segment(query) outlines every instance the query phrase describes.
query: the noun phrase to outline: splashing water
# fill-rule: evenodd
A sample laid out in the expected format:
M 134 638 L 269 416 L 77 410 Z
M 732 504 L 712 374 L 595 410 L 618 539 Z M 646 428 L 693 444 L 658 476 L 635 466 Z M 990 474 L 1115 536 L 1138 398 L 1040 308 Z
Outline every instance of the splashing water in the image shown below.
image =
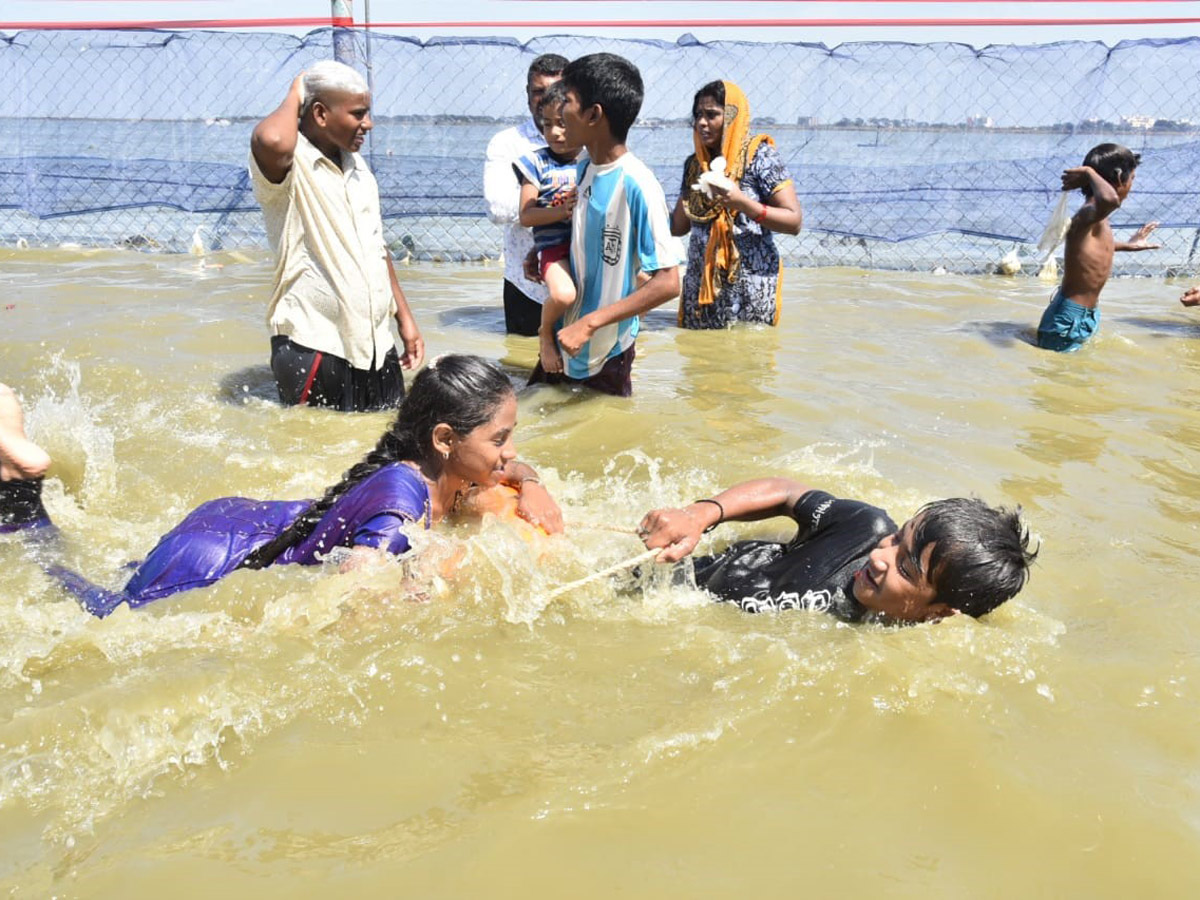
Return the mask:
M 498 516 L 414 535 L 415 555 L 340 574 L 337 564 L 237 572 L 216 585 L 94 621 L 56 589 L 14 539 L 0 542 L 0 889 L 30 897 L 180 890 L 182 873 L 212 892 L 300 896 L 321 889 L 463 897 L 504 888 L 518 858 L 526 894 L 588 884 L 594 895 L 700 895 L 736 877 L 741 889 L 882 895 L 901 882 L 928 896 L 984 895 L 996 885 L 1103 896 L 1141 886 L 1192 888 L 1197 835 L 1193 694 L 1200 675 L 1186 641 L 1197 613 L 1188 595 L 1200 491 L 1190 463 L 1199 447 L 1187 377 L 1197 365 L 1185 320 L 1167 329 L 1154 284 L 1114 281 L 1106 291 L 1105 333 L 1072 360 L 1047 357 L 1010 336 L 1045 304 L 1036 282 L 803 270 L 788 273 L 782 327 L 694 335 L 651 313 L 638 343 L 634 398 L 622 401 L 542 388 L 520 393 L 518 442 L 564 510 L 566 535 L 536 539 Z M 127 254 L 60 255 L 6 268 L 22 298 L 0 356 L 27 405 L 29 432 L 56 457 L 44 492 L 71 565 L 108 587 L 192 507 L 215 496 L 314 497 L 371 447 L 388 418 L 282 409 L 266 400 L 265 262 L 233 260 L 201 284 L 183 266 Z M 648 508 L 684 504 L 747 477 L 780 474 L 885 507 L 899 521 L 933 497 L 971 494 L 1024 507 L 1046 544 L 1027 591 L 987 619 L 902 629 L 845 626 L 822 614 L 749 615 L 717 603 L 666 566 L 594 581 L 546 602 L 547 595 L 642 552 L 632 530 Z M 532 364 L 537 345 L 500 335 L 496 269 L 406 269 L 405 285 L 433 352 L 481 352 L 519 373 Z M 776 520 L 725 526 L 703 539 L 701 553 L 742 537 L 790 538 L 793 526 Z M 936 847 L 1006 847 L 1001 861 L 981 852 L 939 856 Z

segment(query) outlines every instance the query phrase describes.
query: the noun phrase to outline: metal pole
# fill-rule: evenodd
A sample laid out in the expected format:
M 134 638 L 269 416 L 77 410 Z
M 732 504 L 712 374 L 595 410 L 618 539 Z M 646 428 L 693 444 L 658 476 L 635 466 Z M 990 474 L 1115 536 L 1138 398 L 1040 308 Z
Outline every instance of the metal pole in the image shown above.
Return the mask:
M 365 52 L 366 60 L 365 64 L 368 86 L 373 105 L 375 97 L 375 88 L 373 66 L 370 21 L 370 0 L 364 0 L 364 24 Z M 374 144 L 372 138 L 373 132 L 368 134 L 368 152 L 371 168 L 375 169 Z
M 354 66 L 357 57 L 353 29 L 333 24 L 333 51 L 335 59 L 348 65 Z M 335 20 L 339 20 L 353 22 L 353 0 L 331 0 L 331 17 Z
M 370 25 L 371 21 L 370 6 L 370 0 L 364 0 L 364 24 L 363 22 L 365 42 L 366 68 L 369 89 L 374 96 L 373 62 L 372 59 L 372 38 Z

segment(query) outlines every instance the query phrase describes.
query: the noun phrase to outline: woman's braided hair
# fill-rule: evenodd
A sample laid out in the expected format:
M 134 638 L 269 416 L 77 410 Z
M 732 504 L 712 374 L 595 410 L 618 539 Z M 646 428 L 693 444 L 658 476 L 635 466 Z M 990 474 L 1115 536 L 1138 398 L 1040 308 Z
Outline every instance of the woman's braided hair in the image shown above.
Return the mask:
M 461 437 L 490 421 L 503 401 L 514 392 L 508 378 L 499 368 L 477 356 L 448 355 L 437 358 L 415 378 L 390 427 L 384 432 L 374 449 L 348 471 L 275 539 L 258 548 L 245 558 L 239 568 L 259 569 L 267 567 L 284 552 L 307 538 L 333 504 L 351 488 L 386 465 L 403 461 L 421 464 L 430 461 L 433 429 L 440 423 L 446 423 Z

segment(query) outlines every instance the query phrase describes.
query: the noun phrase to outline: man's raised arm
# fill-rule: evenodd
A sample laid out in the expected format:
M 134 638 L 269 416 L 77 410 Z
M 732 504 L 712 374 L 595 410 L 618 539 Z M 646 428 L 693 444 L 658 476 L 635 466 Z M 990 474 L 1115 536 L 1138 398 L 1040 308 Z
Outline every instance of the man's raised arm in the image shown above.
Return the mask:
M 267 179 L 275 184 L 282 183 L 290 170 L 297 141 L 301 108 L 304 99 L 303 76 L 302 72 L 293 81 L 286 97 L 277 109 L 257 124 L 252 133 L 251 149 L 260 170 Z

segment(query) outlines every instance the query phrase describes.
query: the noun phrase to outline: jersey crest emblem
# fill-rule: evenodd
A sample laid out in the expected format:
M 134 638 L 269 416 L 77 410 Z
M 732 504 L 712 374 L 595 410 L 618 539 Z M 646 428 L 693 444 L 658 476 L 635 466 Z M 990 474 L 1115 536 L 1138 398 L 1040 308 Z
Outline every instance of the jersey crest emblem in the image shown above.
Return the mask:
M 620 260 L 621 232 L 620 228 L 608 226 L 603 230 L 602 257 L 605 264 L 611 266 L 616 266 Z

